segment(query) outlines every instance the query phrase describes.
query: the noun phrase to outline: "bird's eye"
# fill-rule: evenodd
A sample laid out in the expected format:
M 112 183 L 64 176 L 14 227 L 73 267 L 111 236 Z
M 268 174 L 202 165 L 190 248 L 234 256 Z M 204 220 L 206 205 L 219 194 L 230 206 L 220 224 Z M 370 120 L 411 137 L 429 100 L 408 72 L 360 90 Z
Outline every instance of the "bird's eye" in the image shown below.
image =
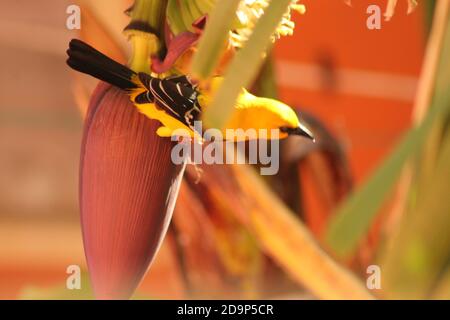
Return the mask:
M 280 127 L 279 130 L 284 133 L 288 133 L 292 130 L 290 128 L 283 126 L 284 127 Z

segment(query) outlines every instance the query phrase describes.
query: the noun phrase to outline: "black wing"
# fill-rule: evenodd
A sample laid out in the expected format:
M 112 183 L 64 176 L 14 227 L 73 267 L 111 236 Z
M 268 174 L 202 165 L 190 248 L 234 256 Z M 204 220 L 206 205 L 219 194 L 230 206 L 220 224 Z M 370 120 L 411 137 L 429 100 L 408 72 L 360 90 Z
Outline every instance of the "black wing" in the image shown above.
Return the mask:
M 171 76 L 164 79 L 164 80 L 168 80 L 172 82 L 179 83 L 185 86 L 195 88 L 196 86 L 190 79 L 189 77 L 185 75 L 180 75 L 182 76 Z
M 166 111 L 170 116 L 174 117 L 192 129 L 194 129 L 194 121 L 199 120 L 201 111 L 200 107 L 197 100 L 198 93 L 187 77 L 183 76 L 163 79 L 154 78 L 144 73 L 139 73 L 138 75 L 140 80 L 148 91 L 137 96 L 135 100 L 136 103 L 154 103 L 159 107 Z

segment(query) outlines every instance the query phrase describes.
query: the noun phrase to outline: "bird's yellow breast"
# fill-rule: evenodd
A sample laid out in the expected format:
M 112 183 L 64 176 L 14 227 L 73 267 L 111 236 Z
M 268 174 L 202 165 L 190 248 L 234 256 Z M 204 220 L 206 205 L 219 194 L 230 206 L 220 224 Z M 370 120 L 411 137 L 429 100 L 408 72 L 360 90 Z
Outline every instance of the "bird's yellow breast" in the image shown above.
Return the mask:
M 158 136 L 163 137 L 170 137 L 180 131 L 179 130 L 183 130 L 186 134 L 192 138 L 193 138 L 199 135 L 195 134 L 193 130 L 175 118 L 169 115 L 163 110 L 158 108 L 155 104 L 151 103 L 144 104 L 135 104 L 139 111 L 146 116 L 151 119 L 157 120 L 161 122 L 162 126 L 158 128 L 157 132 Z

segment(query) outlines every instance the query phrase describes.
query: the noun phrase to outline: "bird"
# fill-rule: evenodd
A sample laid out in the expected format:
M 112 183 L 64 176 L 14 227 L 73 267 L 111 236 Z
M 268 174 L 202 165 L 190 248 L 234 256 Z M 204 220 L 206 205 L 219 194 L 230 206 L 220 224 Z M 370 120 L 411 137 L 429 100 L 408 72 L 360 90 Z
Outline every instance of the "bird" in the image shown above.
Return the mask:
M 161 137 L 170 137 L 181 129 L 189 133 L 192 138 L 202 134 L 196 131 L 195 121 L 201 121 L 202 113 L 209 105 L 223 78 L 218 76 L 213 77 L 208 86 L 197 84 L 186 75 L 175 75 L 163 78 L 143 72 L 135 72 L 126 66 L 115 61 L 83 41 L 78 39 L 73 39 L 69 42 L 67 65 L 75 70 L 92 76 L 126 91 L 132 102 L 142 114 L 161 123 L 161 127 L 157 129 L 156 134 Z M 243 88 L 235 104 L 231 117 L 220 130 L 225 138 L 227 130 L 245 130 L 254 129 L 257 135 L 243 135 L 242 139 L 238 135 L 232 136 L 233 140 L 242 140 L 259 139 L 259 132 L 266 130 L 265 139 L 283 139 L 291 135 L 302 136 L 314 141 L 314 135 L 304 123 L 300 121 L 295 111 L 287 105 L 277 100 L 255 96 Z M 276 135 L 271 135 L 272 128 L 278 131 Z

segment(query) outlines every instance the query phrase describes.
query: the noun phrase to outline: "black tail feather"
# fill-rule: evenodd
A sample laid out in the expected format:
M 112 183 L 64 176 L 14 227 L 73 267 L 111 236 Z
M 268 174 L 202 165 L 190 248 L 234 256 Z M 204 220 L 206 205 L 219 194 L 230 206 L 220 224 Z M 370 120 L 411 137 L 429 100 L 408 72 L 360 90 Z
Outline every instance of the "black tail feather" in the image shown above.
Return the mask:
M 113 60 L 87 44 L 80 40 L 76 39 L 72 39 L 69 44 L 69 48 L 67 51 L 68 57 L 67 64 L 72 68 L 80 72 L 88 74 L 125 90 L 135 88 L 137 85 L 132 81 L 132 77 L 137 74 L 125 66 Z

